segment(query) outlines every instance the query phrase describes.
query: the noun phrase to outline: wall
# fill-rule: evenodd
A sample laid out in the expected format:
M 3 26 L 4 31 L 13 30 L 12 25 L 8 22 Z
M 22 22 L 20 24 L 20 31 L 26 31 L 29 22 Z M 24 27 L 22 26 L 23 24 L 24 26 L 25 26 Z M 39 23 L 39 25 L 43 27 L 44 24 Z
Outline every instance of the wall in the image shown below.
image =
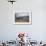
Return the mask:
M 46 1 L 44 0 L 17 0 L 17 2 L 12 5 L 9 1 L 8 3 L 7 0 L 0 0 L 0 40 L 8 40 L 15 39 L 17 36 L 18 32 L 26 32 L 30 34 L 31 34 L 31 38 L 38 41 L 43 40 L 43 41 L 46 40 L 45 34 L 46 36 L 46 30 L 45 32 L 46 28 L 46 20 L 45 22 L 46 18 L 46 12 L 45 14 L 46 10 L 46 6 L 44 5 L 46 5 Z M 32 11 L 32 25 L 16 25 L 12 24 L 14 23 L 13 19 L 14 20 L 15 11 L 18 10 L 23 10 L 21 9 L 29 11 L 27 10 L 30 10 Z

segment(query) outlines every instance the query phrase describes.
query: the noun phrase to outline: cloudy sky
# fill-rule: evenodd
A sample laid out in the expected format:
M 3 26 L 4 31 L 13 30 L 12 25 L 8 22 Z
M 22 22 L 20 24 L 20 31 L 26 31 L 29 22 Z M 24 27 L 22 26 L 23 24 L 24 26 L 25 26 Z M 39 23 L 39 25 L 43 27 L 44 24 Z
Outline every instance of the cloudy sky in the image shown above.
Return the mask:
M 29 16 L 29 12 L 19 12 L 21 13 L 16 13 L 16 17 L 27 16 Z

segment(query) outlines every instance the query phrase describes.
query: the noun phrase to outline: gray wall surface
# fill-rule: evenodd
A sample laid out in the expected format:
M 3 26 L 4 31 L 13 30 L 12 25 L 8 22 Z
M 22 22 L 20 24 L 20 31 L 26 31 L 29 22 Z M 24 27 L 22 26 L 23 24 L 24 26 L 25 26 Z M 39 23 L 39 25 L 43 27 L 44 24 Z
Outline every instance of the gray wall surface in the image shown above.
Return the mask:
M 18 33 L 21 32 L 28 32 L 26 33 L 31 34 L 31 38 L 34 40 L 41 41 L 39 40 L 44 40 L 42 41 L 46 40 L 46 0 L 17 0 L 16 3 L 13 4 L 13 5 L 9 2 L 7 1 L 9 0 L 0 0 L 0 40 L 15 40 L 15 38 L 16 38 Z M 32 25 L 14 25 L 14 19 L 15 11 L 19 10 L 23 10 L 21 9 L 29 11 L 27 10 L 30 10 L 32 11 Z

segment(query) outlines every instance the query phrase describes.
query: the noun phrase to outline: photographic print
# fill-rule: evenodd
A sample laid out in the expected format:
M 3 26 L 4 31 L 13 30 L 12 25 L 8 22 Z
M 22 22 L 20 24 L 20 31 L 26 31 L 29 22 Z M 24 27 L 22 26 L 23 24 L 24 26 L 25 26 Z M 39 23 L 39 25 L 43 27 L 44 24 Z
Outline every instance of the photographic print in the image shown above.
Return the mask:
M 22 11 L 20 12 L 16 12 L 15 15 L 15 24 L 31 24 L 32 22 L 31 23 L 32 20 L 31 16 L 31 12 L 27 12 L 23 11 L 25 12 Z

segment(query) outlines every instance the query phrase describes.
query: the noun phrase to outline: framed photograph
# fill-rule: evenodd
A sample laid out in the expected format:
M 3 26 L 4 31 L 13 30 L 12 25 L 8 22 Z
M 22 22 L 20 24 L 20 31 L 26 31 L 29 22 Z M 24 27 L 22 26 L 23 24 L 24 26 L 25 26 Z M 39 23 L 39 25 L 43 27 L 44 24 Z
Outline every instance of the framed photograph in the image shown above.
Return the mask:
M 16 11 L 15 14 L 15 24 L 32 24 L 32 12 L 30 11 Z

